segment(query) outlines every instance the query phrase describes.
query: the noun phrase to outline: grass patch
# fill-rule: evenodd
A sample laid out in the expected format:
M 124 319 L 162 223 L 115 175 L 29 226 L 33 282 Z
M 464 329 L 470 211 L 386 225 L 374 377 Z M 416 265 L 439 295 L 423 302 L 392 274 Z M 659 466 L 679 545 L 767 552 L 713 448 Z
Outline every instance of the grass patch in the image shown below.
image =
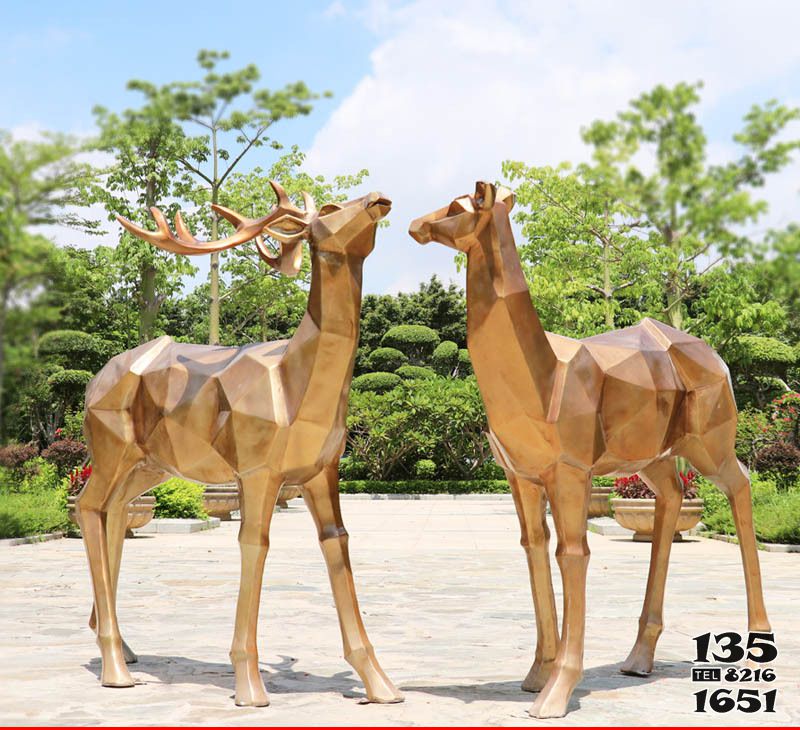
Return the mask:
M 0 493 L 0 539 L 31 536 L 58 531 L 68 532 L 70 524 L 67 516 L 66 501 L 65 491 L 51 489 L 21 493 Z

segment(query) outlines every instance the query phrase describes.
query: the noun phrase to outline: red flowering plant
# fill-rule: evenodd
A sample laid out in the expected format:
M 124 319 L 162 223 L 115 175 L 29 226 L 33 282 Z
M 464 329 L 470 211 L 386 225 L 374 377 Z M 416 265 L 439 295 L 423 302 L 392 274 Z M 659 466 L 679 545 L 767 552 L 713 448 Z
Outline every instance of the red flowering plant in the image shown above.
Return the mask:
M 773 427 L 781 439 L 796 447 L 800 447 L 800 393 L 794 392 L 788 392 L 770 402 L 770 413 Z
M 76 467 L 69 475 L 68 496 L 77 496 L 82 490 L 88 481 L 92 473 L 92 466 L 90 464 L 80 467 Z
M 630 476 L 617 478 L 614 483 L 614 493 L 621 498 L 630 499 L 655 499 L 655 494 L 640 477 L 637 473 Z M 678 472 L 684 499 L 693 499 L 697 497 L 697 488 L 696 481 L 698 474 L 691 469 L 686 472 Z

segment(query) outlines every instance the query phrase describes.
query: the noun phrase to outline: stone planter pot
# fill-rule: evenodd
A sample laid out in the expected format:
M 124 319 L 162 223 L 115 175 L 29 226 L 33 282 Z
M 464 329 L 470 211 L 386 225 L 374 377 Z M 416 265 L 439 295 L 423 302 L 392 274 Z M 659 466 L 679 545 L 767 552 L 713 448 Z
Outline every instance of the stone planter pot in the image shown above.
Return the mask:
M 613 487 L 602 487 L 593 485 L 591 492 L 588 515 L 589 518 L 611 516 L 612 513 L 610 501 L 610 496 L 613 491 Z
M 288 500 L 302 496 L 302 491 L 299 486 L 289 485 L 285 485 L 281 487 L 278 497 L 277 502 L 278 507 L 285 509 L 288 509 Z
M 237 485 L 226 485 L 220 486 L 216 486 L 206 486 L 203 497 L 204 507 L 209 516 L 218 518 L 223 521 L 231 521 L 231 512 L 240 510 L 239 494 Z
M 633 540 L 639 542 L 652 542 L 655 519 L 655 499 L 628 499 L 616 498 L 611 500 L 614 518 L 621 526 L 634 531 Z M 702 516 L 703 504 L 703 499 L 683 500 L 677 523 L 673 542 L 682 541 L 681 532 L 692 529 L 698 524 Z
M 134 537 L 133 530 L 142 527 L 152 520 L 156 501 L 155 497 L 151 495 L 145 495 L 135 498 L 128 506 L 128 519 L 126 527 L 126 537 Z M 71 522 L 77 525 L 77 519 L 75 513 L 75 506 L 76 496 L 72 496 L 68 498 L 68 516 Z

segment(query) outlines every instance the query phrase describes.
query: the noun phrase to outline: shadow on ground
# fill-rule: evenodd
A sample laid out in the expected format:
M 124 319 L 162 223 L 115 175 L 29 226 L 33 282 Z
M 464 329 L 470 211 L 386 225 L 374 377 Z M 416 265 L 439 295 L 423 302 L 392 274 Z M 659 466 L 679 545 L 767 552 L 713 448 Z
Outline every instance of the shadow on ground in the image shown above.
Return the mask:
M 148 678 L 137 678 L 137 674 L 145 674 L 164 684 L 184 684 L 211 685 L 234 692 L 234 672 L 230 663 L 205 662 L 181 656 L 159 655 L 140 655 L 137 663 L 128 665 L 137 684 L 148 684 Z M 349 698 L 366 699 L 360 680 L 351 671 L 346 670 L 327 677 L 312 674 L 294 669 L 297 659 L 281 655 L 281 661 L 274 663 L 259 662 L 268 693 L 275 694 L 328 692 L 337 693 Z M 99 679 L 101 672 L 101 660 L 97 658 L 83 665 Z

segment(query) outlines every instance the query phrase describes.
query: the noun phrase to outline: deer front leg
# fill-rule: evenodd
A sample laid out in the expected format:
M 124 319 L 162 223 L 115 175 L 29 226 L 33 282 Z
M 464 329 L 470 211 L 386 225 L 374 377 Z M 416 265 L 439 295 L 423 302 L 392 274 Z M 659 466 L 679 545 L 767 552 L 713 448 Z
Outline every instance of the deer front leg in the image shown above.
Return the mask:
M 273 511 L 281 483 L 278 476 L 266 470 L 257 470 L 239 478 L 241 524 L 239 534 L 241 558 L 241 574 L 234 635 L 230 655 L 235 674 L 235 703 L 240 706 L 268 706 L 269 700 L 258 666 L 257 637 L 257 624 L 264 566 L 269 544 L 269 530 Z
M 585 599 L 589 551 L 586 537 L 590 479 L 589 474 L 567 464 L 559 463 L 548 474 L 543 475 L 558 537 L 556 556 L 562 575 L 564 601 L 561 637 L 552 673 L 541 693 L 529 711 L 534 718 L 552 718 L 564 716 L 573 691 L 582 678 L 586 604 Z
M 655 519 L 648 579 L 636 643 L 619 671 L 636 676 L 647 676 L 652 670 L 656 645 L 663 628 L 663 607 L 670 552 L 682 501 L 682 490 L 679 483 L 674 458 L 650 464 L 641 474 L 642 478 L 656 495 Z
M 522 684 L 522 690 L 538 693 L 545 685 L 553 667 L 559 641 L 557 619 L 548 548 L 549 534 L 545 514 L 546 497 L 542 486 L 508 472 L 507 476 L 515 503 L 521 529 L 521 544 L 526 554 L 536 619 L 537 639 L 534 662 Z
M 364 684 L 368 699 L 377 703 L 393 703 L 402 701 L 403 697 L 380 667 L 362 621 L 351 569 L 348 547 L 348 534 L 344 527 L 341 515 L 338 486 L 338 464 L 331 464 L 304 486 L 303 495 L 317 527 L 320 544 L 327 566 L 339 620 L 343 641 L 345 659 L 357 672 Z

